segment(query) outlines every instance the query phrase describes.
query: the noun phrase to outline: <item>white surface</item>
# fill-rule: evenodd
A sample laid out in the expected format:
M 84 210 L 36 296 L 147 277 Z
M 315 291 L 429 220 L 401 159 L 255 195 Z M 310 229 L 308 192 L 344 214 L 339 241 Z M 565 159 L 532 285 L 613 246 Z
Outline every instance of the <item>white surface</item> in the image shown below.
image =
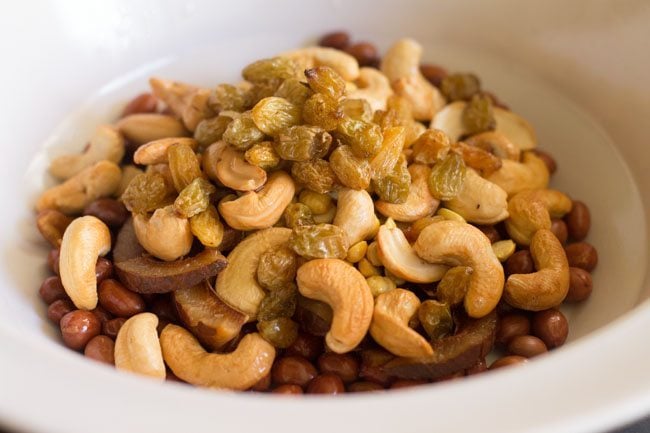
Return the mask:
M 241 432 L 267 430 L 300 431 L 364 430 L 376 432 L 457 431 L 593 431 L 610 427 L 650 411 L 650 344 L 650 304 L 634 305 L 650 288 L 647 278 L 647 230 L 650 201 L 649 145 L 645 133 L 650 112 L 650 90 L 646 76 L 650 66 L 650 7 L 644 0 L 613 2 L 473 1 L 353 2 L 280 1 L 200 2 L 37 2 L 10 5 L 0 17 L 0 48 L 3 55 L 0 132 L 3 168 L 0 261 L 0 421 L 37 432 L 160 432 L 234 430 Z M 400 36 L 412 36 L 424 43 L 426 60 L 478 73 L 484 84 L 535 125 L 542 145 L 556 156 L 561 166 L 553 184 L 591 205 L 594 225 L 590 239 L 600 250 L 593 298 L 571 312 L 571 340 L 585 336 L 526 368 L 497 372 L 468 380 L 376 396 L 347 396 L 335 399 L 314 398 L 286 401 L 260 396 L 211 392 L 177 385 L 161 385 L 115 372 L 89 362 L 59 345 L 36 294 L 44 269 L 45 247 L 33 227 L 33 217 L 25 196 L 33 197 L 46 179 L 42 174 L 48 158 L 64 148 L 80 148 L 96 123 L 115 114 L 123 101 L 146 86 L 146 77 L 153 73 L 208 85 L 232 79 L 247 61 L 310 41 L 325 31 L 338 28 L 352 29 L 356 38 L 377 41 L 382 48 Z

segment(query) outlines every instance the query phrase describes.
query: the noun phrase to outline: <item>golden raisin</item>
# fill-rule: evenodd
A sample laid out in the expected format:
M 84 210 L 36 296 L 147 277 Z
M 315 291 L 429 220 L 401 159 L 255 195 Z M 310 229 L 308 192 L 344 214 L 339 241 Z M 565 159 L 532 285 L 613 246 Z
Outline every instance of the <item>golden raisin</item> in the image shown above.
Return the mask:
M 336 176 L 329 163 L 322 159 L 316 159 L 308 161 L 294 163 L 292 167 L 291 173 L 294 179 L 305 187 L 313 191 L 324 194 L 333 190 L 337 181 Z
M 290 78 L 283 81 L 273 96 L 281 97 L 287 100 L 302 110 L 306 101 L 313 93 L 306 83 L 300 81 L 294 78 Z
M 436 340 L 452 333 L 454 324 L 449 305 L 433 300 L 425 300 L 420 306 L 418 310 L 418 318 L 424 329 L 431 339 Z
M 474 74 L 466 73 L 457 73 L 449 75 L 442 80 L 440 90 L 448 101 L 451 102 L 459 100 L 467 100 L 480 91 L 480 81 Z
M 341 142 L 350 146 L 355 155 L 364 158 L 371 157 L 377 154 L 381 147 L 383 138 L 380 127 L 376 124 L 353 119 L 345 117 L 340 123 L 337 130 Z
M 245 67 L 242 71 L 242 75 L 245 80 L 255 84 L 259 83 L 280 82 L 286 79 L 296 77 L 296 67 L 293 61 L 284 57 L 273 57 L 275 58 L 262 59 L 254 62 Z
M 189 145 L 182 143 L 177 143 L 169 147 L 168 152 L 168 159 L 169 167 L 174 186 L 179 193 L 197 178 L 202 177 L 200 165 L 197 156 Z
M 274 145 L 276 151 L 282 159 L 293 161 L 307 161 L 316 158 L 322 158 L 328 152 L 332 142 L 332 136 L 327 132 L 318 126 L 299 125 L 290 127 L 279 134 L 276 138 Z
M 320 93 L 316 93 L 308 98 L 305 102 L 302 114 L 304 122 L 311 125 L 318 126 L 327 131 L 331 131 L 336 130 L 338 125 L 343 117 L 343 115 L 339 107 L 337 102 Z
M 489 152 L 478 147 L 468 145 L 462 142 L 459 142 L 453 147 L 460 152 L 466 165 L 476 170 L 481 176 L 486 177 L 501 168 L 502 164 L 502 160 L 498 157 Z
M 332 152 L 329 158 L 330 166 L 341 183 L 346 187 L 359 190 L 366 190 L 370 184 L 371 172 L 370 162 L 366 159 L 357 157 L 348 145 L 341 145 Z
M 424 133 L 423 132 L 412 145 L 411 149 L 413 150 L 413 162 L 428 165 L 433 165 L 445 157 L 449 151 L 450 147 L 450 141 L 448 136 L 443 131 L 435 129 L 427 129 Z
M 345 95 L 346 84 L 342 77 L 333 69 L 327 66 L 318 66 L 318 67 L 307 69 L 304 73 L 307 79 L 309 85 L 314 92 L 322 94 L 333 100 L 337 100 Z
M 289 247 L 282 247 L 276 249 L 270 250 L 262 254 L 257 269 L 257 279 L 260 284 L 267 289 L 272 290 L 286 285 L 294 280 L 296 273 L 296 255 Z
M 258 321 L 257 328 L 261 336 L 270 343 L 277 348 L 288 348 L 295 341 L 298 336 L 298 332 L 299 328 L 298 324 L 289 318 L 283 317 L 267 321 Z
M 477 134 L 483 132 L 494 130 L 496 127 L 496 120 L 494 116 L 491 99 L 486 95 L 478 93 L 473 95 L 463 111 L 462 121 L 466 129 L 469 134 Z
M 307 259 L 326 258 L 336 258 L 343 259 L 347 256 L 348 246 L 347 236 L 343 230 L 337 226 L 329 224 L 319 224 L 310 226 L 298 226 L 294 227 L 289 242 L 292 249 L 299 255 Z
M 410 188 L 411 181 L 411 177 L 407 168 L 407 164 L 403 155 L 401 155 L 392 172 L 385 176 L 380 178 L 373 179 L 372 184 L 375 191 L 381 200 L 391 203 L 404 203 L 407 199 Z
M 238 87 L 228 84 L 221 84 L 211 91 L 211 92 L 207 102 L 209 108 L 216 113 L 223 111 L 230 111 L 243 112 L 248 105 L 249 96 L 246 91 Z
M 214 206 L 210 205 L 205 211 L 197 214 L 189 219 L 190 225 L 190 229 L 193 235 L 206 247 L 215 248 L 219 247 L 223 239 L 224 231 L 223 225 L 220 221 L 218 211 Z
M 128 210 L 135 213 L 141 213 L 154 211 L 165 203 L 168 196 L 168 189 L 163 176 L 157 173 L 147 173 L 138 175 L 132 179 L 124 193 L 122 194 L 121 199 Z
M 454 306 L 462 303 L 468 289 L 473 269 L 470 267 L 462 266 L 458 266 L 450 269 L 446 272 L 443 278 L 439 283 L 437 287 L 436 297 L 440 301 L 448 304 Z
M 400 126 L 388 128 L 383 134 L 383 139 L 381 147 L 377 153 L 370 162 L 372 175 L 373 178 L 381 178 L 387 176 L 394 168 L 402 152 L 405 141 L 405 128 Z
M 444 159 L 433 166 L 428 182 L 429 190 L 434 197 L 440 200 L 449 200 L 455 197 L 460 191 L 465 180 L 466 167 L 462 157 L 458 154 L 454 152 L 450 152 Z
M 190 218 L 208 209 L 210 202 L 210 195 L 216 193 L 216 188 L 206 179 L 200 177 L 197 178 L 180 192 L 174 203 L 174 211 L 180 216 L 184 218 Z
M 239 118 L 232 120 L 227 127 L 223 135 L 223 140 L 240 150 L 245 151 L 253 145 L 264 140 L 264 133 L 258 128 L 253 120 L 250 111 L 242 114 Z
M 286 285 L 278 287 L 268 293 L 267 294 L 260 304 L 260 307 L 258 311 L 257 319 L 261 321 L 266 320 L 271 320 L 283 317 L 291 317 L 294 315 L 298 301 L 298 291 L 296 285 L 293 283 L 287 283 Z
M 232 118 L 225 116 L 217 116 L 211 118 L 202 120 L 197 126 L 194 132 L 194 137 L 198 142 L 200 147 L 204 148 L 217 141 L 221 140 L 222 137 L 228 126 L 232 120 Z
M 301 112 L 299 108 L 285 99 L 280 97 L 272 96 L 263 99 L 256 104 L 252 110 L 252 118 L 257 128 L 266 134 L 271 136 L 275 136 L 288 127 L 299 124 L 301 120 Z
M 286 227 L 291 228 L 299 226 L 307 225 L 311 225 L 315 224 L 312 212 L 310 208 L 304 204 L 300 203 L 290 203 L 286 208 L 283 214 L 284 219 Z
M 339 102 L 339 107 L 343 115 L 348 117 L 352 119 L 359 120 L 367 122 L 372 122 L 373 118 L 373 112 L 371 107 L 369 103 L 364 99 L 354 99 L 346 98 Z
M 281 163 L 280 157 L 274 149 L 272 142 L 265 141 L 254 145 L 244 153 L 246 161 L 265 170 L 269 170 L 277 167 Z

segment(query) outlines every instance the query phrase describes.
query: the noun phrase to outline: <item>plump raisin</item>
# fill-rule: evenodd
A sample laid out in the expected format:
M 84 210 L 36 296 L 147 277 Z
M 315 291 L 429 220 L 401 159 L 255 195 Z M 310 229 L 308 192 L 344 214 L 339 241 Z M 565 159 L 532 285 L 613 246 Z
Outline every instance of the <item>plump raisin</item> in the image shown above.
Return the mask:
M 343 116 L 337 102 L 320 93 L 316 93 L 308 98 L 305 102 L 302 113 L 304 122 L 311 125 L 318 126 L 327 131 L 331 131 L 336 130 Z
M 375 191 L 381 200 L 391 203 L 403 203 L 406 201 L 410 189 L 411 179 L 410 173 L 408 172 L 407 165 L 405 158 L 401 155 L 392 172 L 384 177 L 373 179 L 372 184 Z
M 322 94 L 329 98 L 337 101 L 345 94 L 346 84 L 342 77 L 334 70 L 327 66 L 320 66 L 314 68 L 308 69 L 304 72 L 310 87 L 314 92 Z
M 371 122 L 373 119 L 373 112 L 371 107 L 369 103 L 364 99 L 354 99 L 346 98 L 339 102 L 339 107 L 343 115 L 355 120 L 359 120 L 367 122 Z
M 200 147 L 204 148 L 217 141 L 221 140 L 222 137 L 228 126 L 232 120 L 232 118 L 225 116 L 217 116 L 211 118 L 202 120 L 197 126 L 194 132 L 194 137 L 198 142 Z
M 477 134 L 483 132 L 494 130 L 496 127 L 496 120 L 494 116 L 491 99 L 486 95 L 478 93 L 473 95 L 463 111 L 463 116 L 462 118 L 464 126 L 469 134 Z
M 261 336 L 270 343 L 277 348 L 286 348 L 292 345 L 298 336 L 299 325 L 291 319 L 284 317 L 283 317 L 267 321 L 258 321 L 257 328 Z
M 255 84 L 259 83 L 280 82 L 286 79 L 296 77 L 296 68 L 295 64 L 292 60 L 282 57 L 273 57 L 275 58 L 264 59 L 256 61 L 243 68 L 242 75 L 245 80 Z
M 368 159 L 356 157 L 349 146 L 345 145 L 341 145 L 332 152 L 329 158 L 330 166 L 336 175 L 339 181 L 346 187 L 359 190 L 366 190 L 370 184 L 371 172 L 370 164 Z
M 190 218 L 206 210 L 210 204 L 210 195 L 216 193 L 216 188 L 207 180 L 203 178 L 197 178 L 181 191 L 174 203 L 174 211 L 180 216 L 184 218 Z
M 327 132 L 318 126 L 299 125 L 290 127 L 279 134 L 274 143 L 275 150 L 282 159 L 293 161 L 307 161 L 316 158 L 322 158 L 328 152 L 332 142 L 332 136 Z
M 193 235 L 206 247 L 215 248 L 219 247 L 223 239 L 224 233 L 224 228 L 222 223 L 221 223 L 217 209 L 211 204 L 206 210 L 190 218 L 190 228 Z
M 254 145 L 244 153 L 246 161 L 265 170 L 269 170 L 277 167 L 281 161 L 280 157 L 275 150 L 272 142 L 266 141 Z
M 245 90 L 229 84 L 221 84 L 211 91 L 211 92 L 207 102 L 209 108 L 216 113 L 223 111 L 230 111 L 243 112 L 249 104 L 248 100 L 249 96 Z
M 453 147 L 460 152 L 466 165 L 467 166 L 472 168 L 478 172 L 481 176 L 486 177 L 488 176 L 497 170 L 502 167 L 502 160 L 498 157 L 487 151 L 478 147 L 468 145 L 462 142 L 459 142 Z
M 292 283 L 288 283 L 283 286 L 278 287 L 267 293 L 267 294 L 260 304 L 257 317 L 258 320 L 271 320 L 283 317 L 292 317 L 295 312 L 298 300 L 298 291 L 296 285 Z
M 306 101 L 313 93 L 313 92 L 306 83 L 294 78 L 290 78 L 283 81 L 273 96 L 281 97 L 287 100 L 302 110 Z
M 450 269 L 446 272 L 443 278 L 439 283 L 437 287 L 436 296 L 438 300 L 445 303 L 453 306 L 461 304 L 467 292 L 473 270 L 471 267 L 462 266 L 458 266 Z
M 421 304 L 418 313 L 419 320 L 425 331 L 431 339 L 436 340 L 450 334 L 453 330 L 454 324 L 449 306 L 450 305 L 433 300 L 427 300 Z
M 387 107 L 385 111 L 377 111 L 374 117 L 374 121 L 380 126 L 382 131 L 394 126 L 407 126 L 413 122 L 412 108 L 409 102 L 404 98 L 396 95 L 392 95 L 387 100 Z
M 169 147 L 168 152 L 169 167 L 174 186 L 179 193 L 186 187 L 192 183 L 196 178 L 202 177 L 200 165 L 197 156 L 189 145 L 182 143 L 177 143 Z
M 252 118 L 257 128 L 266 134 L 271 136 L 275 136 L 288 127 L 299 124 L 301 120 L 301 109 L 285 99 L 280 97 L 272 96 L 263 99 L 256 104 L 252 110 Z
M 340 123 L 337 129 L 338 136 L 343 144 L 349 145 L 354 153 L 359 157 L 366 158 L 374 156 L 378 152 L 381 147 L 383 138 L 380 127 L 376 124 L 353 119 L 345 117 Z
M 240 150 L 244 151 L 246 150 L 255 144 L 264 140 L 264 133 L 258 128 L 253 120 L 250 112 L 244 113 L 238 118 L 230 122 L 223 135 L 223 140 Z
M 404 146 L 406 134 L 404 127 L 399 126 L 388 128 L 383 134 L 383 139 L 381 147 L 377 153 L 370 162 L 372 174 L 373 178 L 383 178 L 392 172 L 402 152 Z
M 435 129 L 427 129 L 413 144 L 411 148 L 413 151 L 412 156 L 415 163 L 430 165 L 435 164 L 446 156 L 450 148 L 450 141 L 448 136 L 443 131 Z
M 443 79 L 440 88 L 441 91 L 448 101 L 467 100 L 480 91 L 480 81 L 474 74 L 468 73 L 458 73 L 449 75 Z
M 433 166 L 428 182 L 429 190 L 434 197 L 440 200 L 449 200 L 455 197 L 460 191 L 464 182 L 466 171 L 466 167 L 462 157 L 457 152 L 450 152 L 444 159 Z
M 308 259 L 325 258 L 336 258 L 343 259 L 347 256 L 347 251 L 349 247 L 346 234 L 341 228 L 330 224 L 320 224 L 309 226 L 298 226 L 294 227 L 289 243 L 292 249 L 299 255 Z
M 337 181 L 336 175 L 330 166 L 329 162 L 322 159 L 309 160 L 311 161 L 297 162 L 293 164 L 291 172 L 294 179 L 305 187 L 311 190 L 322 194 L 327 193 L 333 190 Z
M 128 210 L 135 213 L 139 213 L 150 212 L 164 205 L 168 196 L 168 189 L 164 177 L 157 173 L 147 173 L 138 175 L 132 179 L 124 193 L 122 194 L 121 199 Z
M 289 247 L 282 247 L 265 252 L 261 257 L 257 269 L 257 279 L 260 285 L 270 290 L 285 286 L 294 280 L 296 273 L 296 255 Z
M 301 203 L 290 203 L 286 208 L 283 215 L 284 217 L 285 225 L 289 228 L 293 228 L 299 226 L 307 225 L 311 225 L 315 224 L 312 213 L 311 209 L 307 206 Z

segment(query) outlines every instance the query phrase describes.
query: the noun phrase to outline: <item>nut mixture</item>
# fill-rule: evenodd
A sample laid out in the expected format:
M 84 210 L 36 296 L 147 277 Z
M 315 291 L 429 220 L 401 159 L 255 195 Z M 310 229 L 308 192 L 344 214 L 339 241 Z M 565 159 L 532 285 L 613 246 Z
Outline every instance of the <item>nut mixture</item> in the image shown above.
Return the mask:
M 599 260 L 595 247 L 584 241 L 591 226 L 588 206 L 548 186 L 557 164 L 550 154 L 538 150 L 534 129 L 468 73 L 449 73 L 439 65 L 421 64 L 422 47 L 410 38 L 397 41 L 381 59 L 375 46 L 366 42 L 352 44 L 347 32 L 325 34 L 318 46 L 300 49 L 251 63 L 242 70 L 242 82 L 208 89 L 152 77 L 150 91 L 131 100 L 115 124 L 99 126 L 82 153 L 54 158 L 49 170 L 61 183 L 45 191 L 37 201 L 37 227 L 52 247 L 48 260 L 51 273 L 39 288 L 50 320 L 59 327 L 64 344 L 88 357 L 129 372 L 206 387 L 287 394 L 363 392 L 399 388 L 463 377 L 527 361 L 564 344 L 570 329 L 559 307 L 564 303 L 585 301 L 593 289 L 591 273 Z M 493 363 L 485 360 L 491 351 L 499 356 Z

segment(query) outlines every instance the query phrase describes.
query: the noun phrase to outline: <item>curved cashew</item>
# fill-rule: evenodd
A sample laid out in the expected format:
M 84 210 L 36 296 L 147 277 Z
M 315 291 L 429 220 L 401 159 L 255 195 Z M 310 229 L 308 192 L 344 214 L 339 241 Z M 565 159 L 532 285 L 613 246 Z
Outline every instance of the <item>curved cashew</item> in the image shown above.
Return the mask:
M 43 192 L 36 204 L 36 210 L 40 212 L 45 209 L 56 209 L 68 215 L 81 213 L 86 206 L 99 198 L 113 195 L 119 186 L 121 178 L 121 170 L 115 163 L 108 161 L 100 161 L 92 166 L 88 167 L 66 181 Z
M 531 152 L 525 152 L 521 163 L 517 161 L 504 159 L 502 162 L 502 167 L 487 177 L 488 180 L 498 185 L 506 191 L 509 197 L 521 191 L 532 189 L 543 189 L 548 187 L 550 175 L 546 165 L 541 158 Z
M 408 196 L 405 202 L 401 204 L 396 204 L 378 200 L 375 204 L 378 211 L 383 215 L 402 222 L 414 222 L 424 217 L 432 215 L 436 210 L 440 202 L 431 195 L 428 185 L 428 180 L 431 169 L 425 165 L 417 164 L 413 164 L 408 167 L 408 170 L 411 175 L 411 183 Z
M 373 111 L 382 110 L 386 110 L 386 101 L 393 93 L 389 80 L 386 76 L 375 68 L 364 67 L 359 70 L 359 75 L 356 81 L 357 88 L 347 92 L 347 98 L 352 99 L 363 99 L 368 102 Z
M 494 131 L 489 131 L 474 135 L 464 140 L 466 144 L 477 147 L 490 152 L 502 159 L 509 159 L 515 161 L 519 161 L 521 152 L 520 148 L 507 138 L 503 133 Z
M 60 179 L 68 179 L 77 174 L 86 168 L 100 161 L 107 160 L 115 163 L 119 163 L 124 155 L 125 150 L 124 139 L 117 129 L 109 125 L 100 125 L 96 130 L 88 146 L 81 154 L 63 155 L 53 160 L 50 165 L 50 173 L 54 176 Z
M 59 266 L 61 281 L 66 292 L 78 309 L 91 310 L 97 306 L 98 299 L 97 290 L 97 283 L 95 269 L 98 257 L 106 255 L 111 250 L 111 235 L 107 226 L 98 218 L 91 216 L 84 216 L 74 220 L 69 224 L 64 233 L 60 251 Z
M 193 385 L 223 389 L 246 390 L 270 373 L 276 353 L 274 347 L 263 339 L 257 332 L 244 336 L 235 350 L 229 354 L 207 353 L 193 335 L 183 328 L 169 323 L 163 330 L 160 337 L 163 357 L 168 366 L 176 376 Z
M 420 234 L 414 246 L 415 252 L 422 258 L 431 263 L 440 263 L 452 266 L 470 266 L 474 271 L 471 276 L 467 293 L 464 300 L 465 309 L 470 317 L 479 318 L 485 316 L 495 308 L 501 297 L 504 284 L 504 273 L 503 268 L 493 251 L 489 239 L 477 228 L 469 224 L 450 220 L 445 220 L 427 226 Z
M 211 179 L 220 182 L 227 187 L 240 191 L 253 191 L 258 189 L 263 186 L 267 179 L 267 175 L 266 171 L 259 167 L 249 163 L 245 160 L 243 152 L 239 151 L 222 141 L 219 141 L 209 146 L 203 154 L 202 166 Z
M 249 192 L 234 200 L 219 203 L 219 211 L 230 227 L 239 230 L 252 230 L 265 228 L 273 226 L 281 217 L 284 210 L 293 198 L 295 191 L 295 185 L 293 179 L 283 171 L 277 171 L 270 175 L 264 187 L 258 192 Z
M 133 225 L 137 239 L 144 249 L 154 256 L 162 260 L 169 261 L 173 261 L 189 253 L 193 242 L 193 237 L 188 219 L 178 217 L 174 212 L 172 205 L 156 210 L 150 218 L 144 214 L 135 214 L 133 217 Z
M 176 137 L 172 138 L 163 138 L 149 142 L 138 147 L 133 156 L 133 159 L 136 164 L 144 165 L 167 164 L 168 162 L 167 151 L 169 147 L 175 144 L 185 144 L 192 148 L 192 150 L 196 150 L 198 143 L 195 139 L 186 137 Z
M 228 264 L 225 269 L 218 274 L 215 287 L 216 293 L 220 299 L 234 309 L 247 315 L 254 319 L 257 314 L 260 304 L 266 295 L 256 278 L 257 270 L 262 254 L 270 250 L 275 250 L 287 244 L 292 232 L 290 228 L 272 227 L 252 234 L 240 242 L 230 253 L 227 258 Z
M 514 274 L 509 276 L 506 282 L 504 296 L 508 303 L 514 307 L 532 311 L 539 311 L 551 308 L 560 304 L 567 295 L 570 283 L 570 275 L 568 261 L 564 250 L 560 242 L 550 230 L 540 228 L 533 237 L 530 246 L 530 251 L 534 261 L 537 272 L 526 274 Z
M 392 274 L 407 281 L 415 283 L 429 283 L 441 280 L 449 268 L 443 265 L 429 263 L 421 259 L 413 250 L 402 230 L 399 229 L 390 218 L 380 228 L 376 238 L 378 249 L 378 256 L 383 266 Z
M 116 338 L 114 351 L 116 368 L 122 370 L 163 380 L 167 377 L 157 330 L 158 318 L 154 313 L 144 312 L 131 317 L 121 327 Z
M 421 303 L 417 296 L 411 291 L 398 288 L 382 294 L 376 298 L 372 321 L 369 330 L 375 341 L 394 355 L 408 357 L 428 356 L 433 355 L 433 349 L 424 337 L 408 326 L 410 319 L 417 314 Z
M 201 120 L 205 119 L 209 111 L 207 103 L 211 90 L 199 88 L 184 83 L 156 78 L 149 79 L 153 94 L 167 104 L 176 115 L 182 118 L 184 124 L 190 131 L 194 131 Z
M 365 278 L 360 272 L 343 260 L 335 259 L 316 259 L 306 263 L 298 269 L 296 279 L 300 293 L 306 297 L 327 303 L 332 307 L 333 315 L 331 327 L 326 336 L 326 344 L 333 351 L 337 353 L 345 353 L 351 351 L 359 344 L 366 334 L 372 320 L 373 308 L 373 297 Z
M 513 143 L 521 150 L 529 150 L 535 148 L 537 144 L 535 133 L 531 125 L 524 119 L 520 116 L 510 111 L 502 109 L 498 107 L 493 107 L 496 123 L 496 127 L 495 131 L 504 135 L 509 141 Z M 466 107 L 467 103 L 463 101 L 456 101 L 446 106 L 435 115 L 429 127 L 442 130 L 448 135 L 453 142 L 458 141 L 460 137 L 469 133 L 463 121 L 463 113 Z
M 163 114 L 153 113 L 140 113 L 127 116 L 119 120 L 115 125 L 127 139 L 137 145 L 141 145 L 156 140 L 169 137 L 184 137 L 190 135 L 184 126 L 181 121 L 172 116 Z
M 463 185 L 457 196 L 450 200 L 445 202 L 446 207 L 462 216 L 466 221 L 478 224 L 493 224 L 505 220 L 508 216 L 508 209 L 507 194 L 504 190 L 494 183 L 487 180 L 478 175 L 475 170 L 468 168 Z
M 413 117 L 417 120 L 431 120 L 436 113 L 445 105 L 445 99 L 436 87 L 429 83 L 420 72 L 419 67 L 422 54 L 422 46 L 412 39 L 403 39 L 396 42 L 388 51 L 383 58 L 381 65 L 381 70 L 391 83 L 395 93 L 409 101 L 413 109 Z
M 361 241 L 366 239 L 376 233 L 379 223 L 374 211 L 374 204 L 371 196 L 367 191 L 344 188 L 339 191 L 335 218 L 334 216 L 333 224 L 339 227 L 346 233 L 349 245 L 353 245 Z
M 533 190 L 523 191 L 516 194 L 511 198 L 508 204 L 508 208 L 510 216 L 506 221 L 506 228 L 509 234 L 514 241 L 521 245 L 529 245 L 535 233 L 541 229 L 551 229 L 551 218 L 560 218 L 570 211 L 572 207 L 572 203 L 571 199 L 560 191 L 547 189 L 543 190 Z
M 314 46 L 286 52 L 280 54 L 280 56 L 293 60 L 301 71 L 319 66 L 327 66 L 333 69 L 346 81 L 355 81 L 359 76 L 359 66 L 357 60 L 352 56 L 342 51 L 331 48 Z

